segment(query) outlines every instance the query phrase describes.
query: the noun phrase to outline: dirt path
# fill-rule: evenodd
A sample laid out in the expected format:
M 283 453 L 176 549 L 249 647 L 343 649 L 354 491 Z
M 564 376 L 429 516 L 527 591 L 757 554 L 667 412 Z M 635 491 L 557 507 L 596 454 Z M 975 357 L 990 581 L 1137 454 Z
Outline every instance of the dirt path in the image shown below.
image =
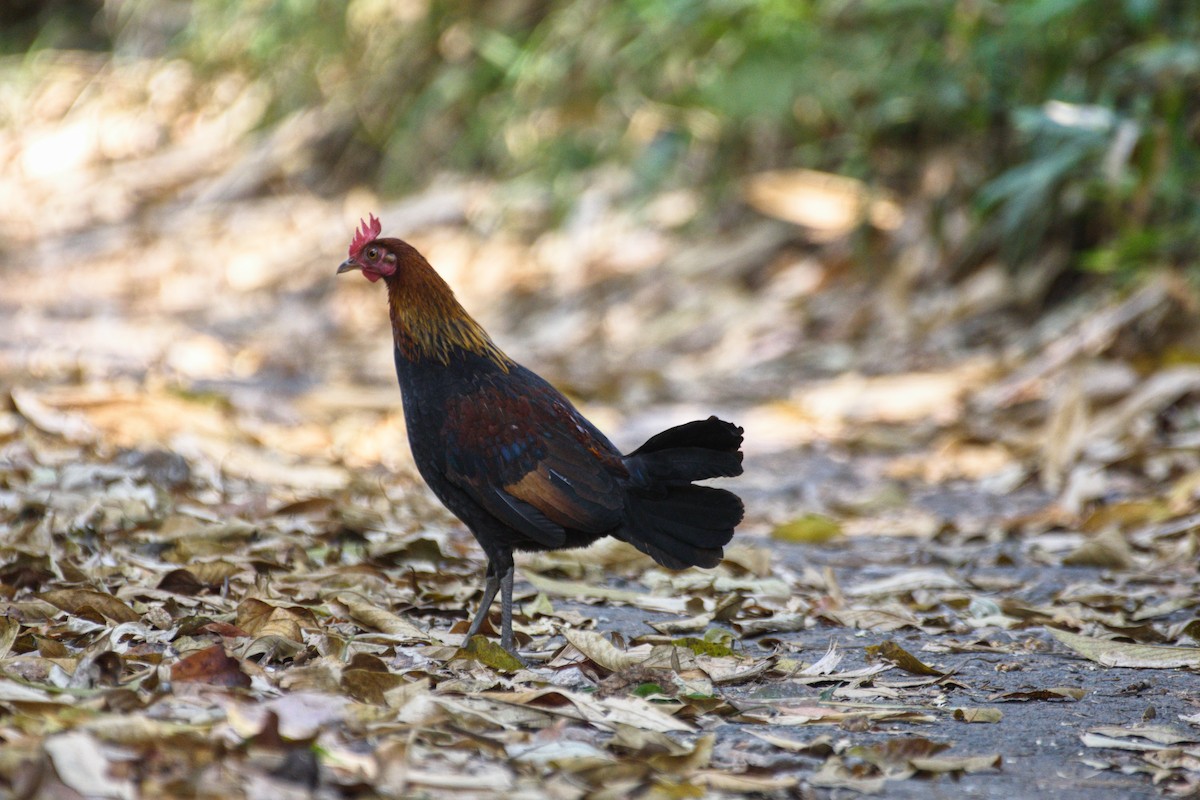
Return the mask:
M 755 218 L 706 234 L 657 228 L 610 196 L 585 227 L 513 234 L 498 187 L 459 179 L 391 204 L 364 193 L 320 198 L 285 178 L 251 189 L 233 179 L 257 151 L 241 128 L 228 141 L 166 134 L 177 113 L 111 115 L 146 75 L 114 66 L 105 79 L 69 62 L 27 92 L 30 124 L 12 134 L 0 196 L 15 199 L 1 223 L 0 391 L 0 787 L 15 797 L 809 797 L 1133 797 L 1200 792 L 1199 628 L 1200 366 L 1168 333 L 1194 329 L 1193 295 L 1167 275 L 1123 293 L 1081 293 L 1033 314 L 1014 306 L 1015 279 L 998 266 L 949 285 L 870 273 L 864 265 L 903 262 L 901 241 L 862 254 L 840 241 L 817 246 L 791 225 Z M 425 252 L 500 344 L 577 398 L 600 427 L 631 448 L 665 426 L 716 412 L 747 427 L 747 473 L 736 482 L 749 514 L 722 567 L 670 574 L 628 549 L 608 546 L 521 561 L 517 631 L 538 668 L 527 670 L 462 634 L 483 574 L 478 547 L 422 488 L 408 455 L 380 287 L 333 279 L 356 221 L 370 211 Z M 72 160 L 45 160 L 44 137 L 88 113 L 147 127 L 146 152 L 114 156 L 85 136 Z

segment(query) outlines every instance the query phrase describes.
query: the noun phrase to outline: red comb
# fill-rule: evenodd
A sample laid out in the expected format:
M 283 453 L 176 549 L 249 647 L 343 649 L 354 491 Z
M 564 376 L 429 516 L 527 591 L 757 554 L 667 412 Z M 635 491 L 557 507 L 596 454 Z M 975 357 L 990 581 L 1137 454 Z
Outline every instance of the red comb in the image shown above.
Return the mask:
M 349 250 L 349 257 L 356 258 L 365 246 L 379 236 L 382 230 L 381 221 L 371 214 L 369 216 L 369 222 L 365 220 L 360 220 L 361 225 L 350 245 Z

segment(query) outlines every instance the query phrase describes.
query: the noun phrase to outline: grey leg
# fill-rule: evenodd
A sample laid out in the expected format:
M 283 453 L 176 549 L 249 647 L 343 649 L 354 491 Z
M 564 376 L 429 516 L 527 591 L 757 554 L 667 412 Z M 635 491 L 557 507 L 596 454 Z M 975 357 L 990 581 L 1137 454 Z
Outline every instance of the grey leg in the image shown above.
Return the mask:
M 489 562 L 486 575 L 482 600 L 466 634 L 467 639 L 477 634 L 489 612 L 491 605 L 500 586 L 500 580 L 495 573 L 493 562 Z M 511 567 L 509 573 L 509 596 L 511 600 Z
M 509 652 L 515 654 L 514 643 L 514 637 L 512 628 L 513 604 L 513 598 L 514 567 L 511 563 L 500 579 L 502 614 L 501 646 Z

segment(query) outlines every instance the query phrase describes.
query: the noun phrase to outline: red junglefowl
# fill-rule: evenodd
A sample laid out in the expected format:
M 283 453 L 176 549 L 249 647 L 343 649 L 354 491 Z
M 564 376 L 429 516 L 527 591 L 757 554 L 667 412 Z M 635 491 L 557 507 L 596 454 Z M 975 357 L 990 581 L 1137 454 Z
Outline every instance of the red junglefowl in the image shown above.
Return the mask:
M 387 287 L 394 344 L 394 357 L 410 444 L 419 472 L 442 503 L 469 528 L 488 557 L 484 595 L 466 635 L 476 635 L 499 589 L 501 593 L 501 645 L 514 653 L 512 628 L 513 552 L 583 547 L 607 535 L 628 542 L 666 568 L 716 567 L 743 516 L 743 503 L 733 492 L 692 483 L 699 480 L 742 473 L 742 428 L 714 417 L 677 426 L 654 436 L 634 452 L 624 455 L 554 387 L 504 354 L 458 302 L 450 288 L 416 249 L 398 238 L 380 238 L 381 222 L 373 216 L 358 230 L 337 273 L 359 270 L 371 283 L 383 279 Z

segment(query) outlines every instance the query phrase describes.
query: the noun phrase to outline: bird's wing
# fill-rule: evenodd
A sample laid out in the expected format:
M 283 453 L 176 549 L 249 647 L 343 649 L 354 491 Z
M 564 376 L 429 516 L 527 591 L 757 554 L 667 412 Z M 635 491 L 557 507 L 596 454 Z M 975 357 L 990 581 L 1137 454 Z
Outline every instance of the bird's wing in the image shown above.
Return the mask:
M 567 529 L 596 533 L 610 530 L 620 523 L 624 496 L 617 477 L 627 473 L 618 453 L 556 390 L 528 373 L 519 380 L 491 381 L 449 401 L 442 433 L 446 446 L 447 477 L 497 518 L 542 545 L 554 547 L 565 545 Z

